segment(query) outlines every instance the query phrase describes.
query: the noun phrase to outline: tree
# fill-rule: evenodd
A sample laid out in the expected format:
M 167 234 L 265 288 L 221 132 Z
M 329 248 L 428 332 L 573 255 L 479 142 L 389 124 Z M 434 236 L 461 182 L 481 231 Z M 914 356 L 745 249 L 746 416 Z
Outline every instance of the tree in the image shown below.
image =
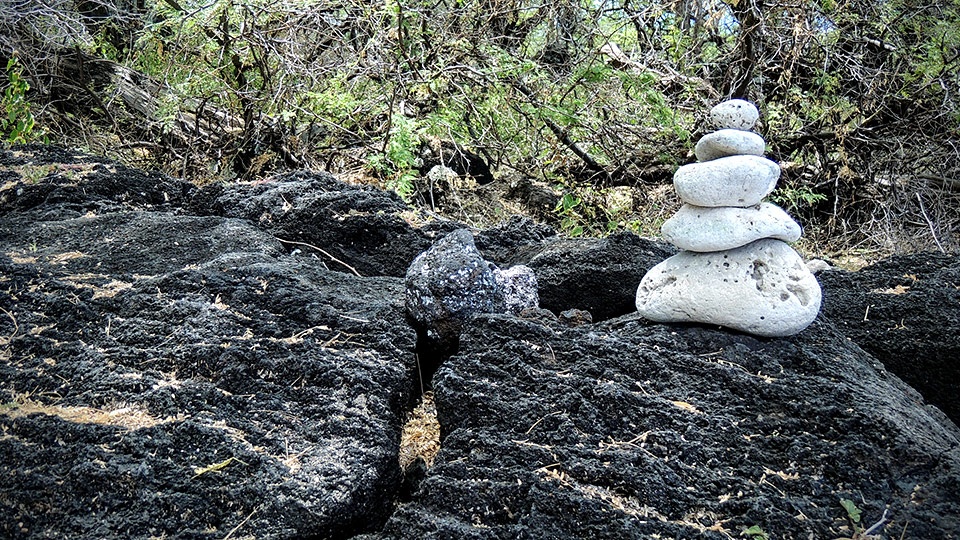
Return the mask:
M 956 249 L 958 184 L 960 8 L 955 0 L 807 0 L 790 4 L 745 0 L 565 0 L 547 3 L 518 0 L 277 0 L 136 0 L 87 0 L 82 2 L 14 0 L 0 7 L 0 62 L 19 50 L 32 98 L 54 136 L 66 141 L 96 125 L 99 136 L 119 139 L 119 148 L 143 153 L 172 173 L 191 178 L 252 178 L 285 168 L 320 167 L 341 171 L 363 170 L 405 193 L 419 173 L 420 147 L 438 139 L 483 158 L 496 175 L 521 175 L 550 184 L 578 203 L 559 207 L 582 229 L 598 231 L 641 221 L 653 187 L 668 184 L 676 166 L 692 160 L 691 144 L 706 131 L 703 113 L 722 98 L 741 97 L 757 102 L 765 116 L 760 129 L 784 169 L 782 186 L 773 196 L 808 224 L 808 238 L 892 245 L 913 240 L 920 246 Z M 607 193 L 628 188 L 634 201 L 612 215 Z

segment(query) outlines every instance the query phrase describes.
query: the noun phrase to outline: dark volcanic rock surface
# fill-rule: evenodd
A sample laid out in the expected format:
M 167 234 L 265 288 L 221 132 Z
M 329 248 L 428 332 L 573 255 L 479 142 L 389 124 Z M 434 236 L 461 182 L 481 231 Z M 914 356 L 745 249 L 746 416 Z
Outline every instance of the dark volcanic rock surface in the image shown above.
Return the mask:
M 936 409 L 918 407 L 916 393 L 823 321 L 791 339 L 767 340 L 697 327 L 650 325 L 632 316 L 572 329 L 504 316 L 481 316 L 462 334 L 460 354 L 447 361 L 435 375 L 435 395 L 443 440 L 439 457 L 411 501 L 398 508 L 380 538 L 731 538 L 756 525 L 775 539 L 837 538 L 854 534 L 840 499 L 854 500 L 866 528 L 886 514 L 887 521 L 875 533 L 898 538 L 955 538 L 960 528 L 960 431 Z
M 524 264 L 532 268 L 537 275 L 541 307 L 548 309 L 557 314 L 570 309 L 580 309 L 590 312 L 595 322 L 634 312 L 637 287 L 646 272 L 664 259 L 676 253 L 676 249 L 668 244 L 641 238 L 631 233 L 621 232 L 602 239 L 558 239 L 520 250 L 508 261 L 512 264 Z
M 414 332 L 405 322 L 403 274 L 414 257 L 458 224 L 438 220 L 417 226 L 417 217 L 393 195 L 340 183 L 326 174 L 302 172 L 262 183 L 195 187 L 49 146 L 0 151 L 0 537 L 5 538 L 576 538 L 739 538 L 746 527 L 759 526 L 772 538 L 825 539 L 856 536 L 841 499 L 854 501 L 866 527 L 888 515 L 875 532 L 886 538 L 955 539 L 960 525 L 960 435 L 956 426 L 841 332 L 847 332 L 878 357 L 937 352 L 944 378 L 956 351 L 956 263 L 935 258 L 893 260 L 887 271 L 862 275 L 824 274 L 827 316 L 796 337 L 770 340 L 695 326 L 649 324 L 631 315 L 636 286 L 647 269 L 673 253 L 667 245 L 621 234 L 602 239 L 558 239 L 545 227 L 519 219 L 477 235 L 483 256 L 503 266 L 527 262 L 538 274 L 542 304 L 557 313 L 573 308 L 592 310 L 596 325 L 584 313 L 570 312 L 565 325 L 547 310 L 526 310 L 523 317 L 484 315 L 466 323 L 458 355 L 445 361 L 433 381 L 443 438 L 437 464 L 402 481 L 397 457 L 401 425 L 419 390 Z M 859 326 L 866 305 L 871 325 Z
M 326 269 L 320 258 L 288 256 L 278 239 L 242 219 L 187 215 L 173 204 L 152 209 L 153 192 L 137 184 L 144 177 L 133 175 L 130 196 L 119 196 L 127 172 L 86 176 L 67 190 L 59 176 L 3 186 L 0 213 L 0 506 L 0 538 L 123 538 L 178 537 L 337 538 L 375 529 L 391 513 L 401 478 L 397 457 L 402 420 L 414 397 L 414 331 L 403 324 L 403 284 L 400 278 L 363 278 Z
M 0 217 L 11 212 L 28 213 L 35 220 L 59 220 L 80 217 L 85 215 L 132 210 L 170 210 L 183 205 L 195 192 L 194 185 L 155 173 L 150 173 L 116 164 L 104 159 L 51 146 L 30 145 L 7 151 L 0 151 L 0 212 Z M 13 167 L 17 167 L 21 172 L 14 172 Z
M 409 265 L 418 254 L 428 249 L 435 239 L 462 226 L 453 222 L 434 221 L 415 228 L 404 217 L 410 210 L 397 195 L 369 187 L 351 186 L 338 181 L 329 174 L 303 171 L 289 174 L 268 182 L 232 186 L 214 185 L 206 188 L 196 197 L 193 206 L 198 213 L 248 219 L 286 243 L 290 249 L 297 248 L 306 253 L 312 253 L 318 246 L 326 252 L 317 254 L 332 270 L 356 272 L 365 276 L 377 275 L 403 277 Z
M 876 357 L 890 370 L 916 389 L 931 403 L 939 407 L 956 423 L 960 423 L 960 257 L 931 254 L 896 256 L 856 272 L 828 271 L 818 275 L 824 289 L 822 315 L 836 321 L 840 331 Z

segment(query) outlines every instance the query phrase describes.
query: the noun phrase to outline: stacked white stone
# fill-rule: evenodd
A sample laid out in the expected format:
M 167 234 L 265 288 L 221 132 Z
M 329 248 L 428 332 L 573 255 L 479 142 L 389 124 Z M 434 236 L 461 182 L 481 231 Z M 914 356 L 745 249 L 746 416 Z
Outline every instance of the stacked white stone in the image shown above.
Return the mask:
M 699 162 L 678 168 L 673 184 L 684 205 L 661 229 L 664 238 L 682 251 L 648 270 L 638 288 L 636 302 L 639 313 L 647 319 L 659 322 L 693 322 L 719 325 L 762 336 L 775 337 L 797 334 L 814 321 L 820 309 L 821 295 L 819 284 L 802 259 L 787 243 L 801 238 L 801 228 L 785 211 L 773 204 L 761 201 L 773 190 L 780 175 L 780 165 L 763 157 L 766 141 L 752 130 L 759 118 L 759 112 L 753 104 L 743 100 L 728 100 L 710 110 L 711 121 L 718 130 L 701 138 L 694 149 Z

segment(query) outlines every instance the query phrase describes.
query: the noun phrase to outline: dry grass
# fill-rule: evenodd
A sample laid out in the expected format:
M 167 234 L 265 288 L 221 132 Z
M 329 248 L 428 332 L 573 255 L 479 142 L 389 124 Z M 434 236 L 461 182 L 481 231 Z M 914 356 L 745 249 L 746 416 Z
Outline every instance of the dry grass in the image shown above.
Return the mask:
M 86 273 L 82 274 L 71 275 L 64 278 L 65 282 L 77 288 L 83 288 L 93 290 L 93 299 L 104 298 L 112 298 L 124 290 L 132 288 L 133 284 L 114 279 L 107 275 Z
M 609 488 L 581 482 L 564 472 L 558 463 L 543 467 L 537 470 L 547 480 L 557 482 L 566 488 L 574 490 L 587 499 L 600 500 L 616 511 L 632 516 L 643 521 L 656 521 L 673 524 L 698 531 L 701 535 L 707 532 L 717 532 L 729 539 L 735 538 L 730 531 L 724 527 L 728 519 L 723 519 L 718 514 L 700 509 L 693 509 L 680 519 L 671 519 L 667 516 L 638 498 L 629 494 L 621 493 Z M 703 523 L 710 523 L 709 527 Z
M 74 182 L 78 182 L 96 171 L 99 164 L 95 163 L 81 163 L 71 164 L 60 163 L 39 165 L 29 164 L 8 166 L 9 170 L 20 175 L 20 181 L 30 184 L 34 184 L 45 178 L 53 176 L 60 176 Z M 0 185 L 0 191 L 16 187 L 19 182 L 11 181 Z M 15 157 L 33 157 L 22 152 L 10 152 Z M 112 172 L 112 167 L 106 167 Z
M 435 458 L 440 448 L 440 432 L 436 414 L 436 408 L 432 392 L 427 392 L 423 394 L 421 402 L 412 412 L 409 419 L 404 427 L 401 437 L 399 460 L 401 467 L 405 470 L 414 463 L 418 458 L 422 458 L 428 467 L 432 466 Z
M 2 308 L 0 308 L 0 312 L 11 320 L 13 327 L 11 334 L 0 336 L 0 361 L 8 362 L 11 357 L 10 347 L 12 342 L 19 332 L 20 329 L 17 320 L 13 314 Z
M 151 415 L 146 411 L 134 405 L 119 404 L 109 409 L 101 409 L 79 406 L 65 406 L 44 404 L 33 400 L 25 396 L 18 396 L 13 402 L 0 404 L 0 414 L 12 418 L 22 417 L 37 413 L 60 417 L 67 421 L 84 424 L 93 424 L 117 426 L 131 430 L 149 427 L 174 420 L 173 418 L 160 419 Z

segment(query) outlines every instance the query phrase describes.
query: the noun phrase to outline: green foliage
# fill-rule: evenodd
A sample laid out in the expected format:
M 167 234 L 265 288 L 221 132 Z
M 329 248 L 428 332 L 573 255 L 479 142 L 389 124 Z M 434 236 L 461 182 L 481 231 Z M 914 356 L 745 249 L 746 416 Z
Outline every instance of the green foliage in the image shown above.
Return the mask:
M 851 499 L 841 498 L 840 503 L 846 512 L 849 520 L 854 530 L 854 537 L 861 536 L 864 530 L 861 520 L 861 511 Z
M 583 204 L 581 199 L 572 193 L 565 193 L 554 212 L 560 217 L 560 226 L 562 231 L 570 236 L 576 237 L 582 235 L 584 231 L 583 225 L 585 220 L 583 215 L 578 210 Z
M 567 188 L 554 210 L 561 231 L 570 236 L 604 236 L 618 230 L 630 230 L 639 234 L 654 235 L 659 229 L 660 223 L 650 224 L 648 220 L 642 219 L 634 212 L 634 200 L 632 192 L 626 188 L 597 188 L 588 184 L 575 184 Z
M 663 37 L 668 58 L 675 64 L 679 66 L 687 59 L 689 50 L 692 44 L 693 36 L 678 26 L 671 26 L 669 30 L 665 32 Z
M 143 110 L 156 116 L 144 132 L 118 134 L 156 149 L 154 157 L 172 173 L 190 175 L 188 169 L 169 164 L 170 156 L 188 155 L 196 163 L 218 160 L 217 167 L 197 167 L 201 174 L 268 174 L 263 156 L 282 155 L 269 166 L 327 166 L 335 172 L 366 169 L 408 198 L 415 178 L 417 147 L 424 136 L 454 141 L 487 157 L 496 176 L 519 174 L 550 183 L 566 194 L 554 215 L 568 234 L 603 234 L 620 227 L 651 233 L 659 216 L 652 198 L 636 197 L 647 209 L 611 207 L 609 185 L 627 186 L 637 193 L 669 182 L 667 170 L 691 159 L 690 148 L 705 131 L 704 112 L 727 96 L 754 100 L 762 112 L 757 130 L 768 140 L 770 158 L 796 165 L 803 179 L 785 182 L 770 198 L 792 211 L 824 221 L 823 235 L 853 231 L 879 214 L 892 215 L 884 199 L 914 200 L 904 189 L 904 179 L 957 178 L 960 165 L 960 95 L 956 91 L 960 65 L 960 2 L 817 0 L 796 3 L 579 1 L 531 2 L 520 0 L 390 0 L 372 3 L 359 0 L 147 0 L 144 12 L 130 11 L 121 23 L 76 30 L 76 45 L 144 73 L 159 89 L 143 85 L 157 100 Z M 8 65 L 2 137 L 12 141 L 30 138 L 33 125 L 20 68 Z M 45 82 L 43 62 L 64 47 L 60 41 L 19 56 Z M 99 115 L 105 129 L 129 129 L 131 115 L 123 110 Z M 71 16 L 41 12 L 32 27 L 68 28 Z M 191 118 L 204 125 L 195 138 L 170 136 Z M 88 108 L 125 107 L 110 92 Z M 13 42 L 28 46 L 51 38 L 29 33 Z M 956 231 L 955 212 L 945 207 L 945 231 Z M 939 222 L 938 216 L 913 216 L 915 223 Z
M 821 193 L 814 192 L 809 186 L 801 185 L 794 187 L 786 185 L 780 187 L 770 194 L 769 199 L 789 212 L 796 213 L 797 211 L 805 209 L 827 200 L 827 196 Z
M 394 191 L 404 199 L 408 201 L 414 190 L 413 182 L 417 176 L 415 169 L 418 163 L 417 152 L 422 139 L 417 131 L 417 121 L 396 113 L 392 118 L 391 123 L 390 135 L 382 153 L 371 156 L 368 161 L 368 166 L 376 173 L 385 179 L 386 187 Z
M 26 96 L 30 86 L 23 76 L 22 68 L 14 55 L 9 60 L 6 67 L 7 82 L 3 95 L 3 105 L 4 113 L 0 120 L 0 134 L 7 143 L 26 143 L 35 140 L 40 133 L 35 131 L 35 120 L 31 110 L 31 106 Z
M 754 540 L 769 540 L 768 534 L 758 525 L 754 525 L 742 531 L 741 536 L 748 536 Z

